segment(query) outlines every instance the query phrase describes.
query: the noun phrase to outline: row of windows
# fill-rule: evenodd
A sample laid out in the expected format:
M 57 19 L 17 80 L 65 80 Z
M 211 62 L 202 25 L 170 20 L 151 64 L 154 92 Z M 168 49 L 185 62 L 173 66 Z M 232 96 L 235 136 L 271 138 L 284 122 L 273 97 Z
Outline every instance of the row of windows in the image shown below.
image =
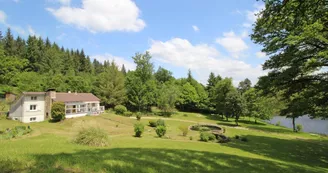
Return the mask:
M 31 96 L 31 100 L 37 100 L 37 96 Z

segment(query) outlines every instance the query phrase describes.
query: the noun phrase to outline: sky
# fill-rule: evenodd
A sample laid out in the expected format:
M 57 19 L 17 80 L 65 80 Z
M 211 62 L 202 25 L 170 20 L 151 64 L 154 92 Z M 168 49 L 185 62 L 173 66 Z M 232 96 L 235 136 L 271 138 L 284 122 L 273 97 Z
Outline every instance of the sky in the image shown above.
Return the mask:
M 66 48 L 81 49 L 92 58 L 100 61 L 109 60 L 114 60 L 120 67 L 123 63 L 127 69 L 134 70 L 135 66 L 131 57 L 138 52 L 143 53 L 149 50 L 156 70 L 160 66 L 172 71 L 174 76 L 178 78 L 187 76 L 188 69 L 190 69 L 195 79 L 206 84 L 210 71 L 223 77 L 232 77 L 234 85 L 248 77 L 253 84 L 257 82 L 258 77 L 266 74 L 262 69 L 262 65 L 267 58 L 266 54 L 261 51 L 262 46 L 252 43 L 250 36 L 257 13 L 265 7 L 261 1 L 251 0 L 231 0 L 227 1 L 209 0 L 167 0 L 163 1 L 147 0 L 35 0 L 0 0 L 0 30 L 4 33 L 9 26 L 12 30 L 15 36 L 26 38 L 30 35 L 40 36 L 44 38 L 48 37 L 52 41 Z

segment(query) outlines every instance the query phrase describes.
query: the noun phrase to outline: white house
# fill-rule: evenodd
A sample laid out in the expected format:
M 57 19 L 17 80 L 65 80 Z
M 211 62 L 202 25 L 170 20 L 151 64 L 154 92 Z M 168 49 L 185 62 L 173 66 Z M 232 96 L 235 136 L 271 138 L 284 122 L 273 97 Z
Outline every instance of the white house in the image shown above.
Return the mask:
M 91 93 L 63 93 L 57 92 L 53 90 L 49 90 L 46 92 L 23 92 L 21 96 L 12 104 L 9 112 L 9 116 L 11 119 L 20 121 L 25 123 L 34 122 L 40 122 L 51 117 L 51 106 L 53 102 L 64 102 L 65 106 L 66 118 L 70 118 L 83 116 L 90 115 L 98 115 L 104 111 L 104 106 L 100 106 L 100 99 L 95 96 Z

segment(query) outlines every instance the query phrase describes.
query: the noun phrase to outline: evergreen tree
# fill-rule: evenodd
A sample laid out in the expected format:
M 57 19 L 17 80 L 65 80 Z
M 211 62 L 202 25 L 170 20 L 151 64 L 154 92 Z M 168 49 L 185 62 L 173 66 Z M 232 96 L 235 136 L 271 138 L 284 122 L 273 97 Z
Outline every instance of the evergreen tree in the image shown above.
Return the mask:
M 122 64 L 121 71 L 124 76 L 126 76 L 127 73 L 125 68 L 124 64 Z
M 8 28 L 6 34 L 6 35 L 3 40 L 4 44 L 5 55 L 8 56 L 12 56 L 16 54 L 16 50 L 15 41 L 10 28 Z
M 38 57 L 41 55 L 39 51 L 38 42 L 37 38 L 34 36 L 29 36 L 27 42 L 27 47 L 26 58 L 27 58 L 29 62 L 28 69 L 35 72 L 39 72 L 40 68 L 39 64 L 40 62 L 39 60 L 42 58 Z
M 120 104 L 124 103 L 125 99 L 125 95 L 124 76 L 122 72 L 120 72 L 117 66 L 114 61 L 112 61 L 109 67 L 105 69 L 103 73 L 99 75 L 98 79 L 98 83 L 97 94 L 101 99 L 101 100 L 106 106 L 107 107 L 113 107 Z

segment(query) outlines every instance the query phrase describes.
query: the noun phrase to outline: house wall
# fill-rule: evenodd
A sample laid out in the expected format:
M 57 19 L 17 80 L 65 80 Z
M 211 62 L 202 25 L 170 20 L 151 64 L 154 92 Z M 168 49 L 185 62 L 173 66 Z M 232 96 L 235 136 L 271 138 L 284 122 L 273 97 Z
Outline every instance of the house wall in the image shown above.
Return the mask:
M 23 115 L 22 122 L 26 123 L 33 122 L 39 122 L 44 121 L 45 109 L 45 96 L 43 95 L 37 95 L 37 100 L 31 100 L 31 97 L 33 96 L 26 95 L 24 98 L 23 111 Z M 30 110 L 30 105 L 36 105 L 36 110 Z M 35 118 L 35 120 L 31 120 L 31 118 Z
M 22 121 L 23 117 L 23 111 L 22 113 L 23 108 L 22 110 L 23 105 L 24 97 L 21 97 L 17 102 L 12 105 L 11 106 L 9 113 L 9 117 L 14 120 Z

